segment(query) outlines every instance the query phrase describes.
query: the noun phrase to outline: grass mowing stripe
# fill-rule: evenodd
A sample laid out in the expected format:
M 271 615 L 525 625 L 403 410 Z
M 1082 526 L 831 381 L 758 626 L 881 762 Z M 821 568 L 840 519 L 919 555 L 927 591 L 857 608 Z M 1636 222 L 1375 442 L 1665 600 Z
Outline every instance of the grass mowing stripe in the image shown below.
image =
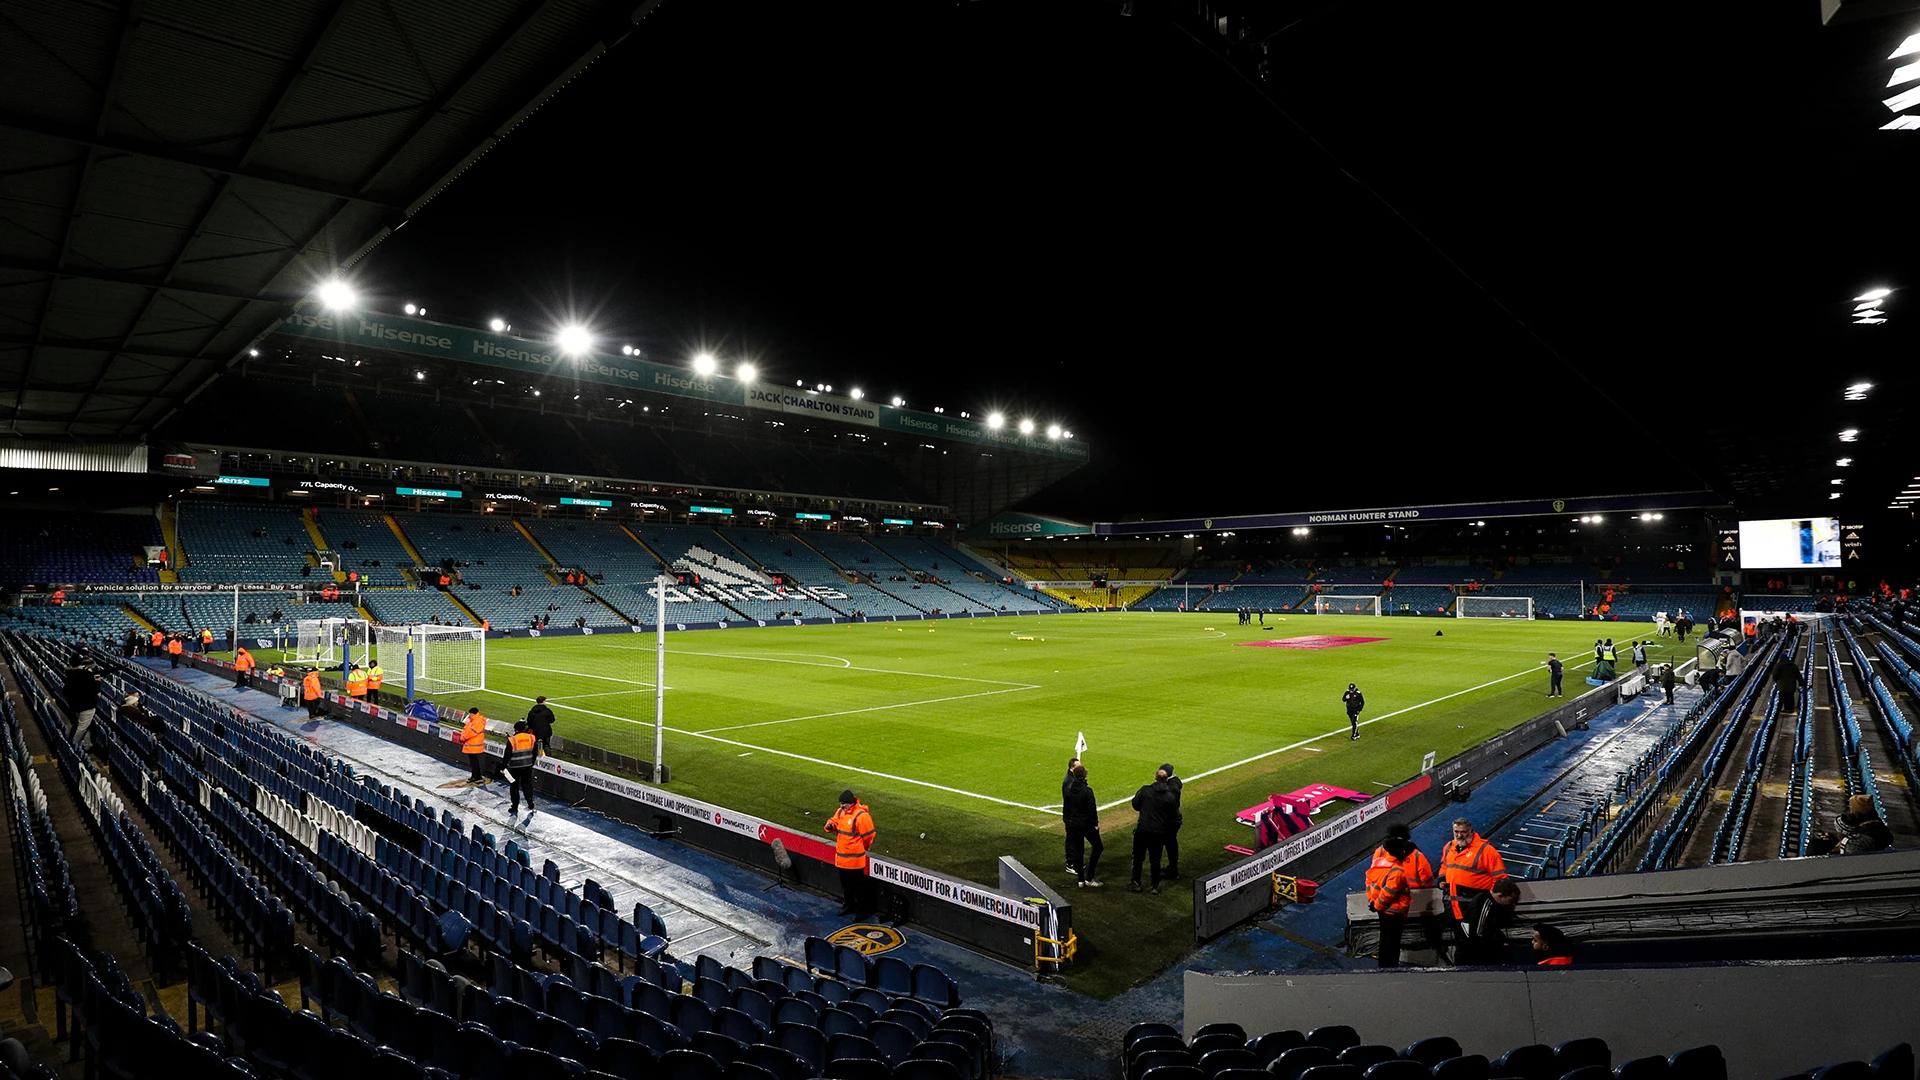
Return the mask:
M 745 724 L 701 729 L 696 733 L 705 734 L 793 723 L 799 721 L 852 715 L 998 695 L 1040 688 L 1034 684 L 939 698 L 904 702 L 856 709 L 814 714 L 777 720 L 763 721 Z

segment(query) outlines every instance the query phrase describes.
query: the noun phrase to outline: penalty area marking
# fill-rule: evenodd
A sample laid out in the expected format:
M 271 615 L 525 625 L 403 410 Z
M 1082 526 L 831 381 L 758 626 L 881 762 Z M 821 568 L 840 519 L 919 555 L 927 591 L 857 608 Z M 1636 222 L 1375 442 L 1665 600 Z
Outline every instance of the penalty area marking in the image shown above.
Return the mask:
M 800 716 L 782 719 L 704 729 L 695 734 L 730 731 L 783 724 L 813 719 L 834 717 L 889 710 L 913 706 L 963 700 L 1040 688 L 1035 684 L 1025 684 L 994 690 L 847 710 Z
M 498 662 L 497 666 L 542 672 L 552 674 L 620 683 L 637 686 L 646 689 L 652 689 L 656 686 L 652 681 L 605 676 L 584 672 L 571 671 L 504 662 Z

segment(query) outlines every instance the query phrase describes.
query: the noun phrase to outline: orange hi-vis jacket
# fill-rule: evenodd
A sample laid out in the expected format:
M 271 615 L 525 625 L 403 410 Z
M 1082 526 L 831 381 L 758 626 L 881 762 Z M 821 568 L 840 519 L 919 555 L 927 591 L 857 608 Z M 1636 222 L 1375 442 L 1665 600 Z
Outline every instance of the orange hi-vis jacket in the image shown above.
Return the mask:
M 184 652 L 184 647 L 181 639 L 176 637 L 169 641 L 167 649 L 170 654 L 178 655 Z
M 322 696 L 323 690 L 320 676 L 317 671 L 308 671 L 302 679 L 303 700 L 308 701 L 319 700 Z
M 377 662 L 370 669 L 366 669 L 367 689 L 372 690 L 379 690 L 384 680 L 384 670 Z
M 1411 892 L 1408 877 L 1402 862 L 1393 859 L 1382 847 L 1376 850 L 1365 876 L 1366 891 L 1369 907 L 1377 913 L 1385 914 L 1406 915 L 1411 906 Z
M 480 754 L 485 753 L 486 718 L 477 712 L 468 716 L 460 734 L 459 739 L 464 754 Z
M 367 689 L 367 677 L 364 670 L 356 668 L 347 675 L 345 682 L 347 693 L 353 697 L 364 697 Z
M 865 870 L 868 863 L 867 853 L 873 844 L 875 836 L 875 826 L 870 812 L 864 803 L 857 802 L 850 808 L 841 808 L 827 821 L 824 830 L 835 837 L 835 866 L 842 869 Z
M 210 629 L 203 628 L 200 637 L 203 645 L 210 645 L 213 640 L 213 635 Z
M 1460 901 L 1463 897 L 1462 890 L 1467 890 L 1467 896 L 1487 891 L 1499 878 L 1507 876 L 1504 861 L 1496 849 L 1476 832 L 1472 834 L 1464 850 L 1450 839 L 1444 848 L 1441 873 L 1455 918 L 1466 918 Z
M 234 662 L 235 671 L 244 672 L 253 670 L 257 665 L 253 656 L 243 648 L 237 652 Z
M 165 643 L 165 637 L 162 631 L 155 630 L 150 637 L 150 646 L 154 648 L 159 648 Z
M 537 754 L 537 739 L 530 731 L 514 733 L 508 740 L 509 751 L 506 763 L 509 768 L 532 768 Z
M 1538 962 L 1536 966 L 1571 966 L 1573 962 L 1572 956 L 1551 956 Z
M 1407 876 L 1408 889 L 1435 888 L 1438 882 L 1432 864 L 1424 854 L 1416 848 L 1401 864 Z M 1376 849 L 1376 856 L 1380 855 L 1380 849 Z

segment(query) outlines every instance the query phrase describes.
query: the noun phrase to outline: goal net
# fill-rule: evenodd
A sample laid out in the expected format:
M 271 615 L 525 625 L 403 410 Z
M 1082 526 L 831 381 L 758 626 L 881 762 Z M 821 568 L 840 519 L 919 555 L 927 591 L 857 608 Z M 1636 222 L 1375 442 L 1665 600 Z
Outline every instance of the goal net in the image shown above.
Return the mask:
M 412 664 L 412 693 L 415 697 L 486 690 L 485 633 L 481 628 L 435 625 L 383 626 L 375 628 L 378 660 L 385 673 L 386 685 L 400 691 L 406 690 L 409 656 Z
M 1376 595 L 1320 595 L 1313 598 L 1310 610 L 1316 614 L 1377 615 L 1381 614 L 1380 597 Z
M 1459 596 L 1455 602 L 1455 613 L 1457 618 L 1491 618 L 1534 619 L 1533 598 L 1526 597 Z
M 322 667 L 342 666 L 350 652 L 355 662 L 360 662 L 372 637 L 370 625 L 363 619 L 327 618 L 297 620 L 294 662 Z

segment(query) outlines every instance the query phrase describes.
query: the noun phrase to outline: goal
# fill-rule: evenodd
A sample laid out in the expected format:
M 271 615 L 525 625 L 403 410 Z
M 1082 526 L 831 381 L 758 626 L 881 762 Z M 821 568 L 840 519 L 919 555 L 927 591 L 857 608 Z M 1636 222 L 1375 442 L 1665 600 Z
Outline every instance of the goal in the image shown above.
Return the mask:
M 342 667 L 349 652 L 357 660 L 363 656 L 372 637 L 370 625 L 363 619 L 328 618 L 297 620 L 297 634 L 293 662 L 321 667 Z
M 375 628 L 378 661 L 386 674 L 387 685 L 404 692 L 408 687 L 409 659 L 411 663 L 411 694 L 416 697 L 486 689 L 486 632 L 480 628 L 436 625 L 382 626 Z
M 1534 619 L 1533 597 L 1460 596 L 1455 600 L 1455 615 L 1459 618 L 1487 618 Z
M 1334 614 L 1378 616 L 1382 614 L 1379 595 L 1368 594 L 1366 595 L 1317 595 L 1312 599 L 1311 610 L 1313 614 Z

